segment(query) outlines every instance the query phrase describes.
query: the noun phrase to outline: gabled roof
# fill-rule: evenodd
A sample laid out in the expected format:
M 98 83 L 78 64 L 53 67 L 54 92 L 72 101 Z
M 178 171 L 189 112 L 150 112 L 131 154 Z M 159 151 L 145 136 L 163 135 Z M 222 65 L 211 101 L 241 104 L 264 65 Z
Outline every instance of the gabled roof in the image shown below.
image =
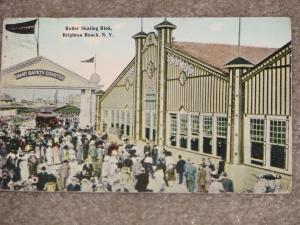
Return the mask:
M 106 92 L 102 90 L 98 90 L 97 92 L 96 90 L 96 94 L 101 95 L 105 93 Z
M 55 109 L 54 112 L 61 114 L 67 114 L 80 113 L 80 108 L 79 108 L 75 106 L 70 105 L 66 105 Z
M 4 79 L 6 75 L 26 67 L 29 66 L 40 63 L 41 62 L 45 63 L 53 67 L 65 72 L 65 73 L 69 74 L 72 78 L 77 80 L 78 82 L 82 84 L 82 87 L 87 87 L 96 88 L 99 86 L 96 84 L 92 83 L 87 79 L 72 71 L 47 58 L 42 56 L 38 56 L 19 63 L 9 67 L 2 70 L 1 71 L 1 79 Z
M 62 66 L 51 60 L 47 58 L 42 56 L 38 56 L 27 60 L 17 64 L 4 69 L 1 72 L 4 74 L 11 71 L 19 68 L 22 67 L 33 64 L 40 61 L 44 61 L 54 65 L 59 68 L 65 70 L 66 70 L 76 76 L 77 78 L 82 80 L 88 82 L 88 80 L 79 75 L 72 71 Z
M 254 64 L 245 59 L 241 57 L 238 57 L 225 64 L 225 66 L 234 65 L 254 65 Z
M 291 53 L 292 49 L 292 43 L 290 40 L 289 42 L 265 58 L 243 74 L 242 75 L 242 81 L 244 82 L 249 79 L 263 69 L 269 66 L 270 64 L 279 59 L 283 56 L 287 54 Z
M 171 23 L 165 19 L 164 21 L 160 23 L 153 27 L 156 29 L 156 30 L 160 28 L 167 28 L 176 29 L 176 25 L 175 25 Z
M 134 57 L 125 68 L 114 81 L 105 91 L 101 98 L 102 99 L 112 90 L 123 77 L 125 75 L 128 70 L 132 65 L 135 61 L 135 57 Z
M 202 62 L 210 65 L 224 71 L 224 64 L 228 63 L 237 57 L 238 47 L 234 45 L 220 44 L 205 43 L 183 42 L 173 42 L 172 48 L 178 50 L 195 58 Z M 268 48 L 248 46 L 240 46 L 240 57 L 241 57 L 254 64 L 259 62 L 277 50 L 274 48 Z
M 133 38 L 146 37 L 147 35 L 148 34 L 142 31 L 140 32 L 139 32 L 133 36 Z

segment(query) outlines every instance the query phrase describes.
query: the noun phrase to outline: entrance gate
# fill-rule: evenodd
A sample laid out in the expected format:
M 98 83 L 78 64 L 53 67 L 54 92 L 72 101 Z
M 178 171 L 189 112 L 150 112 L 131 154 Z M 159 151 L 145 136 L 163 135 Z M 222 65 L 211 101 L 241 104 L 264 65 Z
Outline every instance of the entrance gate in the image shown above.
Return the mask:
M 96 83 L 92 81 L 94 79 L 88 80 L 56 63 L 44 57 L 39 56 L 20 63 L 2 70 L 0 80 L 0 89 L 7 89 L 11 88 L 18 89 L 53 89 L 76 90 L 81 90 L 81 97 L 79 121 L 80 127 L 91 126 L 95 126 L 96 102 L 95 91 L 101 87 Z

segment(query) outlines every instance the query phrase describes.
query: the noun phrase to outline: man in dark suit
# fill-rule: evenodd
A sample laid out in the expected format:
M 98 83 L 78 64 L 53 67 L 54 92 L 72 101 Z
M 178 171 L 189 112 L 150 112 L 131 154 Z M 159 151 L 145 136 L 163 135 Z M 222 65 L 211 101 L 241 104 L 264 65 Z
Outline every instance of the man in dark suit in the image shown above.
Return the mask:
M 48 174 L 46 171 L 46 167 L 43 166 L 41 169 L 43 170 L 41 172 L 37 174 L 38 179 L 37 186 L 37 190 L 39 191 L 43 191 L 46 183 L 48 182 L 49 175 Z
M 151 150 L 150 144 L 148 141 L 147 143 L 144 147 L 144 155 L 145 155 L 149 154 L 150 156 Z
M 224 189 L 224 192 L 232 192 L 234 191 L 233 184 L 232 180 L 227 177 L 227 173 L 225 172 L 224 171 L 222 175 L 222 179 L 221 181 L 223 185 Z
M 136 176 L 137 182 L 135 186 L 135 189 L 139 192 L 145 192 L 147 191 L 147 187 L 149 182 L 149 176 L 146 172 L 145 174 L 145 169 L 143 168 L 141 168 L 141 172 L 140 174 Z
M 176 165 L 176 171 L 179 175 L 179 184 L 182 184 L 183 180 L 183 176 L 185 171 L 185 164 L 186 164 L 185 160 L 183 160 L 181 155 L 178 156 L 179 159 Z

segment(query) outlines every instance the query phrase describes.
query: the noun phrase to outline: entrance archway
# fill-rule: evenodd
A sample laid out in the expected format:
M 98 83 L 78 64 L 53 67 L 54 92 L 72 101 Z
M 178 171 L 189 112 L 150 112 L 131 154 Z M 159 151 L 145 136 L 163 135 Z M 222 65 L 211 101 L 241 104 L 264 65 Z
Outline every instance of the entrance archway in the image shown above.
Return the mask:
M 93 74 L 90 80 L 86 79 L 79 75 L 56 63 L 44 57 L 39 56 L 20 63 L 2 70 L 1 72 L 0 89 L 47 89 L 80 90 L 81 95 L 80 98 L 80 106 L 79 125 L 82 127 L 95 125 L 96 108 L 96 99 L 95 92 L 102 87 L 95 82 L 95 74 Z

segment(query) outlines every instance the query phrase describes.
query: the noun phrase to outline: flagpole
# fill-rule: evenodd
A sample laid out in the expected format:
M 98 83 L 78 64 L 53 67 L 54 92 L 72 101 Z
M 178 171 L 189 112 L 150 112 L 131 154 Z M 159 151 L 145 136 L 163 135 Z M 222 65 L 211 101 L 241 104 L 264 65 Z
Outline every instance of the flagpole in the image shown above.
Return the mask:
M 240 44 L 241 30 L 241 17 L 239 17 L 239 21 L 238 34 L 238 58 L 240 55 Z
M 39 19 L 37 19 L 38 27 L 37 36 L 34 31 L 34 36 L 36 41 L 37 49 L 37 57 L 39 57 Z
M 39 32 L 40 28 L 39 25 L 40 27 L 39 21 L 39 17 L 37 23 L 38 21 L 38 37 L 37 41 L 38 39 L 37 44 L 37 55 L 39 58 Z
M 95 68 L 95 74 L 96 72 L 96 53 L 95 56 L 95 66 L 94 64 Z

